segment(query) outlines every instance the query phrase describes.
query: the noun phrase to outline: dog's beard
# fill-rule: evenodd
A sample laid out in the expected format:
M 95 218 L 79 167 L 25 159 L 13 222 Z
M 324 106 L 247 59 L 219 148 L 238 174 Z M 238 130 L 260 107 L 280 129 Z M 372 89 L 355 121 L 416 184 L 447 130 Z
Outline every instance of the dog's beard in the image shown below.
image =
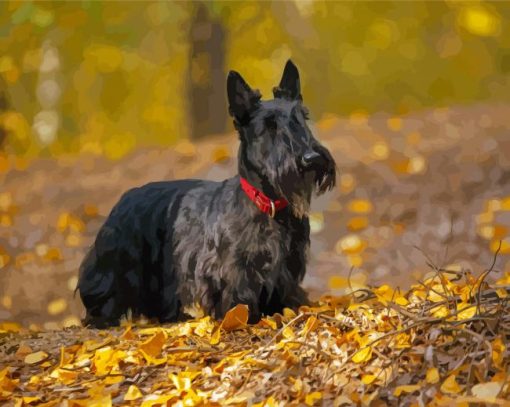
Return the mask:
M 290 208 L 295 216 L 299 218 L 306 216 L 309 212 L 311 197 L 314 187 L 314 179 L 315 175 L 312 173 L 302 173 L 294 161 L 289 161 L 285 162 L 280 162 L 268 176 L 278 195 L 282 197 L 288 201 Z
M 334 161 L 326 160 L 325 164 L 319 167 L 305 171 L 301 170 L 295 161 L 282 162 L 277 165 L 275 171 L 268 175 L 278 194 L 287 200 L 294 215 L 300 219 L 309 215 L 312 192 L 320 195 L 333 188 L 336 181 L 336 170 Z
M 336 164 L 331 154 L 328 149 L 321 145 L 315 147 L 319 153 L 323 157 L 324 162 L 320 167 L 315 170 L 315 174 L 314 183 L 315 181 L 317 195 L 321 195 L 327 191 L 333 189 L 336 183 Z

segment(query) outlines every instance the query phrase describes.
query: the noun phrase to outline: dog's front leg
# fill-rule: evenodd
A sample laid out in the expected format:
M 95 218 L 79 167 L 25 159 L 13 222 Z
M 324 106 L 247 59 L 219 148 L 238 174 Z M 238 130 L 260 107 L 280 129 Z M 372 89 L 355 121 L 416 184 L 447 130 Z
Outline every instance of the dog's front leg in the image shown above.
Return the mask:
M 173 263 L 172 253 L 169 248 L 165 248 L 160 291 L 160 308 L 158 317 L 161 322 L 175 322 L 180 318 L 181 312 L 181 303 L 179 299 L 179 282 L 175 271 L 175 267 Z

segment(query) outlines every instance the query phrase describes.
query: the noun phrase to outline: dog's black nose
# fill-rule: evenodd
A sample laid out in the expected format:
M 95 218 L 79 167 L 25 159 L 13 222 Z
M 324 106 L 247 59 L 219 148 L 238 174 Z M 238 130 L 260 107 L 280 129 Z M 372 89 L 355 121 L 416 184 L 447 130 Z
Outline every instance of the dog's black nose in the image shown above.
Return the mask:
M 313 151 L 309 152 L 308 152 L 303 155 L 301 160 L 304 167 L 308 167 L 320 161 L 321 157 L 322 156 L 318 153 Z

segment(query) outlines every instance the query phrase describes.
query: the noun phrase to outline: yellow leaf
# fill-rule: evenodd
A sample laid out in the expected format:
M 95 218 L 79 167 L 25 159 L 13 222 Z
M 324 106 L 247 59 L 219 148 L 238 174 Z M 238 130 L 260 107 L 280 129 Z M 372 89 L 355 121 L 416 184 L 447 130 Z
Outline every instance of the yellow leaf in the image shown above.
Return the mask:
M 19 380 L 20 379 L 13 380 L 8 377 L 9 373 L 9 367 L 5 367 L 4 369 L 0 371 L 0 395 L 2 395 L 2 392 L 11 392 L 18 386 Z
M 164 330 L 160 327 L 153 327 L 149 328 L 146 328 L 140 329 L 137 331 L 139 335 L 144 336 L 154 335 L 162 330 Z
M 443 393 L 456 394 L 460 392 L 462 390 L 456 380 L 456 375 L 452 374 L 443 382 L 440 388 Z
M 61 346 L 60 349 L 60 357 L 59 366 L 61 367 L 71 362 L 73 358 L 73 356 L 67 353 L 66 354 L 66 350 L 64 346 Z
M 110 346 L 102 348 L 96 350 L 93 360 L 93 364 L 96 370 L 96 374 L 101 376 L 110 373 L 108 367 L 109 367 L 109 363 L 113 355 L 114 351 Z
M 316 317 L 312 316 L 310 316 L 307 320 L 301 332 L 301 335 L 305 336 L 309 334 L 308 333 L 314 330 L 319 326 L 319 322 Z
M 167 395 L 161 396 L 163 395 L 151 394 L 153 395 L 146 396 L 140 406 L 141 407 L 166 406 L 168 401 L 175 397 L 175 396 L 171 395 Z
M 322 392 L 312 392 L 305 397 L 305 404 L 309 406 L 312 406 L 322 399 Z
M 246 326 L 248 319 L 248 306 L 244 304 L 238 304 L 227 312 L 221 324 L 221 328 L 228 331 L 237 329 Z
M 23 396 L 22 399 L 24 404 L 30 404 L 34 402 L 39 402 L 41 400 L 40 397 L 36 396 Z
M 211 334 L 210 343 L 211 345 L 215 345 L 219 343 L 221 335 L 221 330 L 219 326 L 216 328 L 215 328 Z
M 252 407 L 277 407 L 278 405 L 275 400 L 273 396 L 270 396 L 270 397 L 263 401 L 255 404 L 252 404 Z
M 140 349 L 140 352 L 144 358 L 147 362 L 148 363 L 155 366 L 163 364 L 167 362 L 167 357 L 165 356 L 161 358 L 154 357 L 151 355 L 145 352 L 144 350 Z
M 124 397 L 124 401 L 130 401 L 138 399 L 142 397 L 143 397 L 143 395 L 136 385 L 130 385 Z
M 259 325 L 263 327 L 267 326 L 268 327 L 274 330 L 278 329 L 277 328 L 277 324 L 275 320 L 273 318 L 269 317 L 265 317 L 260 320 Z
M 65 369 L 57 368 L 51 372 L 50 377 L 56 379 L 62 383 L 66 385 L 72 384 L 75 381 L 79 374 L 77 371 L 73 371 Z
M 502 288 L 497 288 L 496 291 L 497 294 L 500 299 L 503 299 L 508 297 L 508 293 L 506 289 Z
M 502 388 L 503 383 L 499 382 L 488 382 L 486 383 L 481 383 L 476 385 L 471 388 L 471 393 L 478 398 L 486 402 L 491 403 L 495 401 L 499 394 Z
M 295 334 L 292 329 L 288 326 L 287 326 L 282 330 L 282 334 L 284 338 L 289 339 L 293 339 L 295 338 Z
M 160 354 L 163 347 L 166 342 L 167 338 L 166 332 L 160 329 L 151 337 L 144 342 L 138 347 L 142 350 L 148 355 L 155 358 Z
M 364 384 L 368 385 L 374 382 L 377 377 L 376 375 L 370 374 L 366 374 L 364 375 L 363 375 L 361 380 Z
M 370 360 L 372 356 L 372 351 L 371 347 L 365 347 L 360 350 L 354 354 L 352 358 L 353 362 L 358 363 L 362 363 L 366 362 Z
M 477 307 L 473 305 L 472 307 L 470 304 L 462 304 L 462 303 L 458 305 L 458 309 L 462 310 L 457 314 L 457 320 L 462 321 L 462 320 L 466 320 L 472 318 L 476 313 L 476 311 Z
M 46 352 L 42 351 L 38 351 L 27 355 L 23 361 L 27 364 L 36 364 L 41 362 L 47 359 L 49 356 Z
M 136 339 L 136 335 L 133 333 L 131 325 L 128 325 L 120 337 L 120 339 L 127 340 L 131 340 Z
M 394 396 L 398 397 L 403 393 L 412 393 L 420 389 L 422 387 L 419 385 L 403 385 L 395 388 L 394 392 Z
M 497 280 L 495 284 L 498 285 L 510 285 L 510 272 L 505 272 L 504 276 L 500 279 Z
M 492 359 L 494 363 L 496 366 L 501 368 L 503 363 L 503 357 L 506 349 L 506 345 L 503 342 L 500 337 L 498 337 L 493 341 L 492 342 Z
M 204 337 L 210 335 L 210 334 L 213 330 L 215 326 L 213 322 L 212 321 L 211 317 L 207 316 L 208 317 L 203 317 L 198 320 L 198 323 L 195 322 L 196 325 L 194 329 L 194 333 L 200 337 Z
M 292 309 L 288 308 L 284 308 L 283 311 L 283 316 L 286 318 L 292 318 L 296 317 L 296 314 Z
M 7 321 L 8 322 L 0 322 L 0 333 L 3 332 L 20 332 L 22 329 L 21 325 L 15 322 L 11 322 Z
M 201 372 L 195 371 L 184 371 L 177 374 L 168 373 L 168 377 L 173 383 L 176 388 L 179 392 L 185 391 L 189 391 L 192 386 L 192 382 L 197 376 L 201 374 Z
M 432 313 L 432 315 L 438 318 L 440 318 L 447 317 L 450 313 L 449 309 L 446 306 L 442 305 L 437 307 L 432 308 L 430 312 Z
M 407 348 L 411 346 L 410 339 L 411 341 L 411 338 L 409 334 L 402 332 L 396 336 L 396 348 L 399 349 Z
M 490 248 L 493 253 L 495 253 L 498 249 L 499 247 L 499 254 L 501 255 L 506 254 L 510 254 L 510 238 L 506 238 L 506 239 L 500 241 L 500 240 L 496 239 L 491 242 L 490 244 Z M 500 247 L 500 243 L 501 241 L 501 246 Z
M 116 373 L 120 373 L 119 365 L 119 361 L 123 360 L 127 355 L 125 351 L 119 350 L 115 350 L 110 346 L 102 348 L 96 350 L 94 357 L 92 361 L 95 371 L 96 375 L 101 376 L 108 374 Z
M 427 383 L 432 384 L 434 384 L 438 382 L 440 378 L 438 369 L 434 367 L 428 369 L 426 375 L 426 379 Z
M 112 407 L 111 394 L 105 395 L 97 395 L 88 399 L 73 399 L 67 400 L 68 404 L 67 403 L 68 407 Z
M 374 294 L 376 295 L 378 299 L 382 304 L 386 306 L 393 298 L 394 297 L 394 293 L 393 289 L 389 286 L 385 284 L 377 288 L 373 289 Z
M 124 381 L 125 379 L 126 378 L 122 375 L 111 375 L 113 376 L 108 376 L 103 379 L 102 382 L 102 383 L 106 385 L 110 385 L 120 383 Z

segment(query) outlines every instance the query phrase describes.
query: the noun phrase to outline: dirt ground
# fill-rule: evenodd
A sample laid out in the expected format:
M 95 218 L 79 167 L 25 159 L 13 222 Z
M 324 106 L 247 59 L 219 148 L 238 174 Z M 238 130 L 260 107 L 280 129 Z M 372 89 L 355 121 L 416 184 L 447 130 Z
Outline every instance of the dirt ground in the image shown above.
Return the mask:
M 316 123 L 316 134 L 331 150 L 338 164 L 339 183 L 333 192 L 314 200 L 311 213 L 312 235 L 311 257 L 304 285 L 314 297 L 329 292 L 341 294 L 351 286 L 388 283 L 394 286 L 407 287 L 429 271 L 427 262 L 443 267 L 472 269 L 477 274 L 489 266 L 501 239 L 503 243 L 494 269 L 500 272 L 510 268 L 510 106 L 481 104 L 472 106 L 427 110 L 401 117 L 378 114 L 369 116 L 359 113 L 347 118 L 324 117 Z M 173 148 L 139 150 L 114 163 L 93 155 L 74 158 L 42 159 L 27 163 L 12 157 L 0 177 L 0 321 L 15 321 L 27 326 L 33 324 L 49 329 L 76 324 L 83 313 L 79 298 L 73 296 L 80 261 L 112 206 L 125 190 L 150 181 L 184 178 L 224 179 L 235 174 L 238 141 L 234 133 L 216 136 L 197 144 L 183 142 Z

